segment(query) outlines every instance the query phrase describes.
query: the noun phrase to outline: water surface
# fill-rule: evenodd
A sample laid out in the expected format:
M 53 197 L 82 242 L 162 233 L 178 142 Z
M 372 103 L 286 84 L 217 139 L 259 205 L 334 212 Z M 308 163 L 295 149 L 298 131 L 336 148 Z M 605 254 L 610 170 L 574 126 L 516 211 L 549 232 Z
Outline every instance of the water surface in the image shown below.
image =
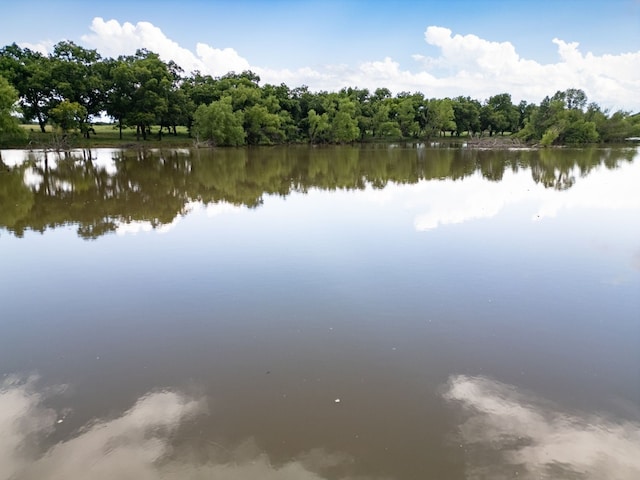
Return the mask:
M 0 427 L 0 478 L 101 478 L 515 478 L 640 478 L 640 167 L 637 148 L 531 151 L 482 151 L 421 145 L 152 151 L 0 152 Z

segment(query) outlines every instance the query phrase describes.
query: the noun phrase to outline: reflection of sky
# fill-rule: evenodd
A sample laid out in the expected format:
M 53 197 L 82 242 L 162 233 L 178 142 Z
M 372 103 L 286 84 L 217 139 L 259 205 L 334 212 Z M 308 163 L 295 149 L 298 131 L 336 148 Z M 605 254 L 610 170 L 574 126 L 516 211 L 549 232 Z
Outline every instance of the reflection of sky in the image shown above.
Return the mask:
M 206 442 L 195 445 L 206 453 L 197 458 L 193 451 L 173 450 L 171 439 L 181 425 L 206 412 L 205 400 L 192 398 L 172 391 L 159 391 L 150 393 L 138 399 L 130 409 L 111 419 L 91 422 L 73 436 L 50 447 L 40 450 L 34 446 L 43 441 L 73 415 L 72 410 L 62 413 L 46 407 L 47 389 L 38 389 L 38 380 L 34 377 L 23 379 L 8 377 L 0 385 L 0 480 L 20 479 L 24 480 L 135 479 L 240 479 L 318 479 L 323 478 L 309 469 L 335 465 L 345 460 L 343 456 L 326 454 L 320 450 L 312 451 L 295 461 L 276 466 L 272 465 L 265 454 L 247 444 L 231 451 Z
M 520 478 L 524 480 L 546 478 L 578 478 L 586 480 L 612 479 L 623 480 L 634 480 L 640 478 L 640 423 L 628 421 L 614 421 L 595 415 L 564 413 L 546 403 L 526 395 L 511 386 L 483 377 L 453 376 L 444 398 L 463 407 L 467 419 L 459 428 L 459 439 L 467 453 L 467 479 L 484 478 L 498 479 L 509 478 Z
M 183 217 L 179 214 L 170 223 L 162 224 L 154 229 L 152 223 L 148 221 L 117 222 L 116 234 L 120 235 L 135 234 L 151 232 L 162 234 L 166 234 L 175 228 L 180 222 Z M 200 215 L 204 214 L 208 218 L 212 218 L 218 216 L 233 213 L 237 213 L 247 209 L 236 206 L 226 202 L 213 203 L 205 205 L 201 202 L 191 202 L 184 207 L 185 214 L 196 215 Z
M 390 183 L 383 190 L 367 187 L 364 191 L 332 192 L 332 196 L 345 201 L 366 201 L 384 211 L 394 210 L 412 218 L 413 227 L 418 231 L 428 231 L 447 225 L 455 225 L 474 220 L 488 219 L 497 216 L 513 207 L 525 207 L 524 213 L 532 222 L 557 217 L 560 213 L 578 209 L 626 211 L 632 215 L 640 214 L 640 195 L 637 188 L 640 183 L 640 163 L 622 164 L 618 169 L 608 169 L 602 166 L 591 172 L 566 191 L 558 191 L 534 182 L 528 169 L 524 169 L 518 172 L 506 171 L 502 180 L 498 182 L 488 181 L 479 174 L 460 180 L 433 180 L 403 185 Z M 224 202 L 206 205 L 195 202 L 186 206 L 187 213 L 201 217 L 204 211 L 209 219 L 224 214 L 240 212 L 242 208 Z M 150 222 L 121 223 L 117 230 L 120 234 L 152 231 Z M 175 228 L 181 217 L 176 217 L 172 223 L 155 229 L 156 233 L 164 233 Z M 307 203 L 312 202 L 319 192 L 313 188 L 307 197 Z M 278 200 L 267 198 L 265 205 L 273 207 Z M 325 195 L 321 194 L 319 201 L 326 202 Z M 579 176 L 577 169 L 573 175 Z
M 531 220 L 538 220 L 557 216 L 559 212 L 574 208 L 590 208 L 612 210 L 640 210 L 640 195 L 637 187 L 640 183 L 640 164 L 623 164 L 617 169 L 609 169 L 602 167 L 576 182 L 574 186 L 565 191 L 557 191 L 533 182 L 528 169 L 517 173 L 506 171 L 501 181 L 493 182 L 486 180 L 478 173 L 461 181 L 445 180 L 434 180 L 413 185 L 391 185 L 383 190 L 368 189 L 364 197 L 379 205 L 394 204 L 414 215 L 414 226 L 417 231 L 432 230 L 444 225 L 459 224 L 472 220 L 491 218 L 514 204 L 529 203 L 535 207 L 531 211 Z
M 71 150 L 69 153 L 75 157 L 79 161 L 85 155 L 90 158 L 96 170 L 104 170 L 108 175 L 113 175 L 117 172 L 117 168 L 114 159 L 116 153 L 121 150 L 109 148 L 100 148 L 91 150 Z M 10 167 L 15 167 L 25 162 L 25 150 L 1 150 L 0 155 L 3 163 Z M 42 162 L 46 155 L 50 168 L 55 168 L 58 160 L 63 158 L 64 152 L 46 152 L 39 150 L 29 151 L 28 156 L 32 159 L 36 161 Z M 27 186 L 39 186 L 42 182 L 42 176 L 36 172 L 33 168 L 26 168 L 24 175 L 24 181 Z M 73 187 L 65 182 L 55 186 L 63 190 L 70 191 Z
M 306 449 L 318 446 L 353 455 L 354 451 L 331 442 L 331 435 L 366 427 L 382 442 L 396 445 L 398 451 L 424 440 L 442 443 L 431 422 L 447 419 L 439 404 L 434 407 L 435 388 L 453 374 L 486 375 L 523 386 L 565 406 L 624 415 L 617 403 L 637 399 L 639 250 L 638 194 L 629 188 L 638 181 L 638 165 L 623 164 L 618 170 L 596 169 L 566 191 L 545 190 L 532 180 L 530 170 L 505 173 L 503 185 L 474 176 L 457 181 L 430 181 L 412 185 L 389 185 L 381 190 L 317 190 L 285 196 L 267 195 L 257 209 L 218 204 L 188 204 L 174 220 L 151 231 L 166 234 L 104 235 L 91 242 L 78 237 L 75 225 L 63 225 L 40 233 L 28 230 L 22 238 L 0 234 L 0 364 L 5 372 L 39 371 L 50 383 L 68 383 L 91 397 L 72 397 L 70 406 L 102 416 L 101 402 L 135 405 L 116 418 L 129 418 L 154 392 L 133 403 L 141 393 L 163 385 L 177 386 L 185 378 L 204 381 L 213 411 L 225 407 L 226 416 L 203 434 L 207 438 L 223 437 L 245 422 L 244 438 L 253 434 L 260 443 L 276 438 L 267 448 L 273 459 L 274 444 L 283 438 L 294 444 L 300 437 L 285 431 L 290 424 L 309 426 Z M 149 455 L 134 447 L 140 472 L 157 472 L 159 458 L 172 451 L 161 431 L 173 433 L 173 425 L 153 423 L 153 412 L 143 427 L 129 434 L 101 422 L 80 432 L 92 432 L 86 444 L 101 445 L 119 459 L 119 446 L 140 437 L 149 440 Z M 313 477 L 313 470 L 298 461 L 276 468 L 260 453 L 238 462 L 238 470 L 224 470 L 220 463 L 169 465 L 183 472 L 200 471 L 249 477 Z M 509 412 L 532 411 L 526 417 L 536 429 L 525 442 L 542 445 L 544 435 L 561 438 L 554 424 L 582 422 L 586 416 L 557 414 L 516 393 L 508 397 Z M 23 382 L 24 388 L 4 387 L 3 399 L 33 398 L 20 406 L 37 423 L 24 431 L 56 431 L 73 423 L 72 415 L 59 426 L 60 413 L 36 414 L 37 385 Z M 390 465 L 414 468 L 425 452 L 391 458 L 373 440 L 362 450 Z M 75 448 L 95 461 L 96 446 L 87 453 L 69 439 L 45 455 L 43 450 L 25 458 L 35 465 Z M 179 411 L 165 418 L 193 418 L 188 397 L 173 393 L 163 397 Z M 501 432 L 498 422 L 508 414 L 481 414 L 483 429 Z M 323 382 L 316 392 L 297 382 L 315 373 Z M 423 214 L 437 228 L 416 232 L 415 221 Z M 0 405 L 0 432 L 9 431 L 6 414 L 12 407 Z M 469 413 L 482 408 L 452 391 Z M 495 398 L 495 389 L 482 387 L 479 398 Z M 343 417 L 330 418 L 338 396 Z M 130 224 L 121 229 L 148 230 L 152 224 Z M 617 432 L 619 423 L 591 422 Z M 558 459 L 566 459 L 566 444 L 560 441 Z M 277 370 L 285 370 L 281 383 L 272 381 Z M 484 449 L 504 464 L 512 460 Z M 480 451 L 482 441 L 463 442 Z M 526 454 L 515 441 L 513 455 Z M 537 213 L 556 211 L 536 222 Z M 109 472 L 107 458 L 96 463 Z M 584 428 L 568 430 L 582 438 Z M 534 462 L 531 471 L 548 468 Z M 547 415 L 556 420 L 545 427 Z
M 295 479 L 320 479 L 325 477 L 317 472 L 353 461 L 349 456 L 315 449 L 283 464 L 274 465 L 256 445 L 249 442 L 230 450 L 217 444 L 187 437 L 180 445 L 172 441 L 181 427 L 209 413 L 205 400 L 169 390 L 151 392 L 139 398 L 131 408 L 108 419 L 94 420 L 65 438 L 45 447 L 46 440 L 75 416 L 72 410 L 57 411 L 46 406 L 50 396 L 63 392 L 64 388 L 43 388 L 36 376 L 23 379 L 9 375 L 0 385 L 0 480 L 19 479 L 28 480 L 37 479 L 72 480 L 84 478 L 178 479 L 197 478 L 236 479 L 240 478 Z M 640 424 L 630 421 L 615 421 L 593 414 L 565 413 L 550 403 L 526 394 L 514 387 L 483 377 L 459 375 L 450 378 L 444 397 L 450 404 L 459 406 L 456 443 L 464 451 L 465 479 L 490 479 L 518 478 L 529 480 L 544 478 L 563 478 L 635 480 L 640 477 Z

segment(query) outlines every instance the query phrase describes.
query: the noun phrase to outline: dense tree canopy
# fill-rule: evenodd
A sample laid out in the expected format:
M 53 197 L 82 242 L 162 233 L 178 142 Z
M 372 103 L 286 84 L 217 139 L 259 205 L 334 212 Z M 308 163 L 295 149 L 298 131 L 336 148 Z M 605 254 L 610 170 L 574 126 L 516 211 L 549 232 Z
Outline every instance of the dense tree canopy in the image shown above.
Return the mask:
M 146 139 L 153 127 L 161 140 L 164 129 L 176 135 L 176 126 L 185 126 L 199 141 L 217 145 L 256 145 L 305 142 L 318 143 L 347 143 L 372 140 L 423 139 L 442 135 L 469 136 L 515 135 L 523 141 L 545 145 L 620 141 L 627 137 L 640 136 L 640 117 L 623 111 L 609 112 L 588 101 L 585 91 L 573 88 L 545 97 L 539 105 L 522 102 L 514 105 L 510 93 L 501 93 L 482 100 L 462 96 L 442 99 L 425 97 L 421 92 L 401 92 L 394 96 L 384 86 L 373 91 L 351 87 L 335 92 L 312 92 L 305 86 L 291 88 L 286 85 L 260 85 L 260 78 L 253 72 L 230 73 L 216 78 L 196 72 L 185 74 L 174 62 L 165 62 L 154 52 L 140 50 L 130 56 L 103 58 L 95 51 L 64 41 L 55 45 L 51 54 L 45 55 L 12 44 L 0 49 L 0 74 L 17 95 L 19 111 L 25 122 L 37 122 L 43 133 L 48 123 L 65 133 L 76 131 L 89 138 L 93 121 L 105 114 L 112 118 L 120 132 L 126 127 L 136 128 L 138 139 Z
M 0 145 L 10 142 L 14 140 L 18 140 L 26 136 L 25 132 L 21 129 L 16 118 L 14 116 L 15 105 L 18 100 L 18 93 L 4 77 L 0 76 Z

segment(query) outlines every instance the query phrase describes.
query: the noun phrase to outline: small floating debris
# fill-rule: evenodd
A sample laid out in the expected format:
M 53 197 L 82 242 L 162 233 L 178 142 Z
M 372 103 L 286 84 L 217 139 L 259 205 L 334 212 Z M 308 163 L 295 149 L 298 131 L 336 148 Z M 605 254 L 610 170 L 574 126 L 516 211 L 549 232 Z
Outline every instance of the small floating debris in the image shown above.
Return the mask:
M 340 403 L 341 401 L 341 399 L 339 398 L 337 398 L 333 401 L 336 403 Z

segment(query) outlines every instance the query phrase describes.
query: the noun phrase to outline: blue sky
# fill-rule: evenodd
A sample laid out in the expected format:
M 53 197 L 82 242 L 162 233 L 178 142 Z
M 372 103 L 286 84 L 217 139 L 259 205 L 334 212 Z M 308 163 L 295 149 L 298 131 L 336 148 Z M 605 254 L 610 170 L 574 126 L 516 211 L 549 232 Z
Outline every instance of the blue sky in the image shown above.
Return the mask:
M 640 0 L 529 0 L 371 1 L 241 1 L 112 1 L 96 2 L 23 0 L 4 4 L 0 21 L 0 46 L 14 42 L 34 48 L 46 49 L 64 38 L 97 50 L 107 57 L 130 52 L 122 50 L 145 47 L 178 61 L 187 71 L 194 67 L 217 76 L 227 68 L 252 68 L 265 82 L 332 90 L 343 86 L 388 87 L 395 91 L 422 91 L 429 96 L 466 95 L 479 98 L 506 90 L 516 98 L 539 102 L 543 96 L 568 87 L 584 88 L 591 99 L 611 108 L 640 109 L 640 102 L 632 92 L 640 90 Z M 424 36 L 429 26 L 450 30 L 449 37 L 444 30 L 432 31 L 429 39 Z M 126 22 L 132 25 L 127 34 Z

